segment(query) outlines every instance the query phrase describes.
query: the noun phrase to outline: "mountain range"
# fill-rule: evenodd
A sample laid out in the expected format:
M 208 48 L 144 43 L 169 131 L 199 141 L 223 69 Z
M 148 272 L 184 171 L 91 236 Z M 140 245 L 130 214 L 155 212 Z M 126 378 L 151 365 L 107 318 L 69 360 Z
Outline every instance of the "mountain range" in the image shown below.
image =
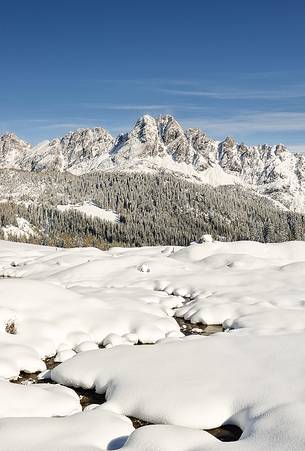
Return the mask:
M 71 132 L 60 138 L 42 142 L 34 146 L 20 139 L 12 132 L 0 136 L 0 169 L 11 169 L 35 172 L 51 171 L 66 172 L 78 175 L 99 171 L 134 171 L 150 173 L 168 172 L 180 176 L 193 182 L 212 185 L 239 185 L 258 194 L 269 197 L 281 208 L 299 212 L 305 212 L 305 155 L 290 152 L 283 144 L 273 146 L 264 144 L 253 146 L 237 143 L 234 138 L 228 137 L 221 141 L 214 140 L 198 128 L 183 129 L 173 116 L 166 115 L 155 118 L 145 115 L 138 119 L 130 132 L 114 137 L 104 128 L 85 128 Z

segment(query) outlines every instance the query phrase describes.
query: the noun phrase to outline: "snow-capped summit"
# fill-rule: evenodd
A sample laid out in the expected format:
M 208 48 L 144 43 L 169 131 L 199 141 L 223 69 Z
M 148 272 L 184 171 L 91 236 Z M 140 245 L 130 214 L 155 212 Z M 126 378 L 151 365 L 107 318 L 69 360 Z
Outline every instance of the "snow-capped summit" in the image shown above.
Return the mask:
M 189 165 L 194 165 L 197 169 L 202 165 L 207 167 L 207 161 L 203 164 L 202 159 L 211 160 L 215 160 L 215 156 L 209 157 L 213 141 L 208 139 L 206 135 L 198 129 L 190 129 L 185 131 L 172 115 L 163 115 L 155 119 L 149 115 L 145 115 L 136 121 L 135 125 L 131 132 L 120 136 L 113 150 L 114 162 L 117 164 L 129 162 L 134 166 L 135 160 L 142 160 L 146 159 L 146 165 L 154 167 L 159 166 L 164 169 L 169 169 L 169 159 L 172 163 L 172 169 L 179 172 L 179 164 L 176 168 L 174 163 L 181 163 Z M 151 160 L 155 158 L 155 162 Z
M 221 142 L 209 138 L 204 132 L 197 128 L 184 129 L 172 115 L 163 115 L 156 118 L 149 115 L 144 115 L 138 119 L 130 132 L 119 135 L 115 140 L 105 128 L 93 128 L 81 129 L 68 133 L 64 137 L 42 142 L 34 147 L 18 138 L 11 132 L 0 137 L 0 169 L 17 169 L 29 171 L 67 171 L 77 175 L 106 170 L 155 172 L 160 171 L 171 172 L 196 182 L 216 185 L 239 184 L 269 197 L 294 211 L 305 211 L 305 155 L 291 153 L 282 143 L 275 146 L 264 145 L 250 146 L 238 142 L 232 137 L 227 137 Z

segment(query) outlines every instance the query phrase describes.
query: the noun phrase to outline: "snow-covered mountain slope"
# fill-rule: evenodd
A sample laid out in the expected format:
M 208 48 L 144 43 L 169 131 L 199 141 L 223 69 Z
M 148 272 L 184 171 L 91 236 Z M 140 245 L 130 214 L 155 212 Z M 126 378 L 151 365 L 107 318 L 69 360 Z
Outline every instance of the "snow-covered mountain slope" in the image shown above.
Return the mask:
M 294 211 L 305 211 L 305 155 L 292 153 L 282 144 L 274 146 L 265 145 L 251 146 L 237 143 L 232 137 L 227 137 L 221 142 L 212 139 L 199 129 L 191 128 L 186 130 L 171 116 L 167 115 L 156 118 L 146 115 L 138 119 L 131 131 L 114 139 L 108 131 L 102 128 L 80 129 L 50 142 L 46 140 L 34 147 L 19 139 L 12 133 L 0 136 L 0 167 L 30 171 L 40 171 L 53 170 L 62 172 L 67 171 L 77 175 L 106 170 L 155 172 L 163 171 L 170 172 L 194 181 L 215 185 L 239 184 L 247 188 L 253 189 L 259 194 L 266 195 Z

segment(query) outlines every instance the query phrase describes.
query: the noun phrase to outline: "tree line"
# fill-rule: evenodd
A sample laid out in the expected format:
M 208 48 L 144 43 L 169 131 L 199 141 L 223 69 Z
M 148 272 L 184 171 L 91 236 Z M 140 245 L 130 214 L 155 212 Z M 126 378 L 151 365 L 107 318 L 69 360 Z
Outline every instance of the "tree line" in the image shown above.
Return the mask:
M 215 187 L 193 183 L 165 173 L 156 175 L 139 173 L 107 172 L 94 173 L 78 176 L 66 173 L 33 173 L 18 171 L 0 171 L 0 186 L 8 202 L 0 203 L 0 226 L 15 225 L 17 215 L 26 219 L 38 230 L 35 237 L 19 238 L 19 240 L 57 246 L 96 246 L 104 249 L 116 245 L 124 246 L 187 245 L 191 242 L 197 240 L 204 234 L 211 234 L 214 239 L 230 241 L 235 240 L 252 240 L 264 242 L 274 242 L 299 239 L 303 240 L 305 236 L 305 215 L 279 210 L 272 201 L 236 186 L 225 186 Z M 94 218 L 89 218 L 74 210 L 62 212 L 56 208 L 58 204 L 74 204 L 92 200 L 99 207 L 117 212 L 120 216 L 120 223 L 113 223 Z M 4 233 L 0 228 L 0 238 Z

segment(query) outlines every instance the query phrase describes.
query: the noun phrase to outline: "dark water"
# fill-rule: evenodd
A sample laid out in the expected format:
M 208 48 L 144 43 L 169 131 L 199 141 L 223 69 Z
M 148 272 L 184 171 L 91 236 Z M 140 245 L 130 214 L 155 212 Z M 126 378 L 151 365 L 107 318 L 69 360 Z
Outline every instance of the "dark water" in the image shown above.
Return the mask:
M 185 336 L 197 334 L 206 336 L 211 335 L 218 332 L 223 332 L 223 328 L 221 324 L 215 325 L 206 325 L 201 323 L 193 324 L 189 321 L 182 318 L 174 318 L 177 322 L 179 325 L 181 331 Z

